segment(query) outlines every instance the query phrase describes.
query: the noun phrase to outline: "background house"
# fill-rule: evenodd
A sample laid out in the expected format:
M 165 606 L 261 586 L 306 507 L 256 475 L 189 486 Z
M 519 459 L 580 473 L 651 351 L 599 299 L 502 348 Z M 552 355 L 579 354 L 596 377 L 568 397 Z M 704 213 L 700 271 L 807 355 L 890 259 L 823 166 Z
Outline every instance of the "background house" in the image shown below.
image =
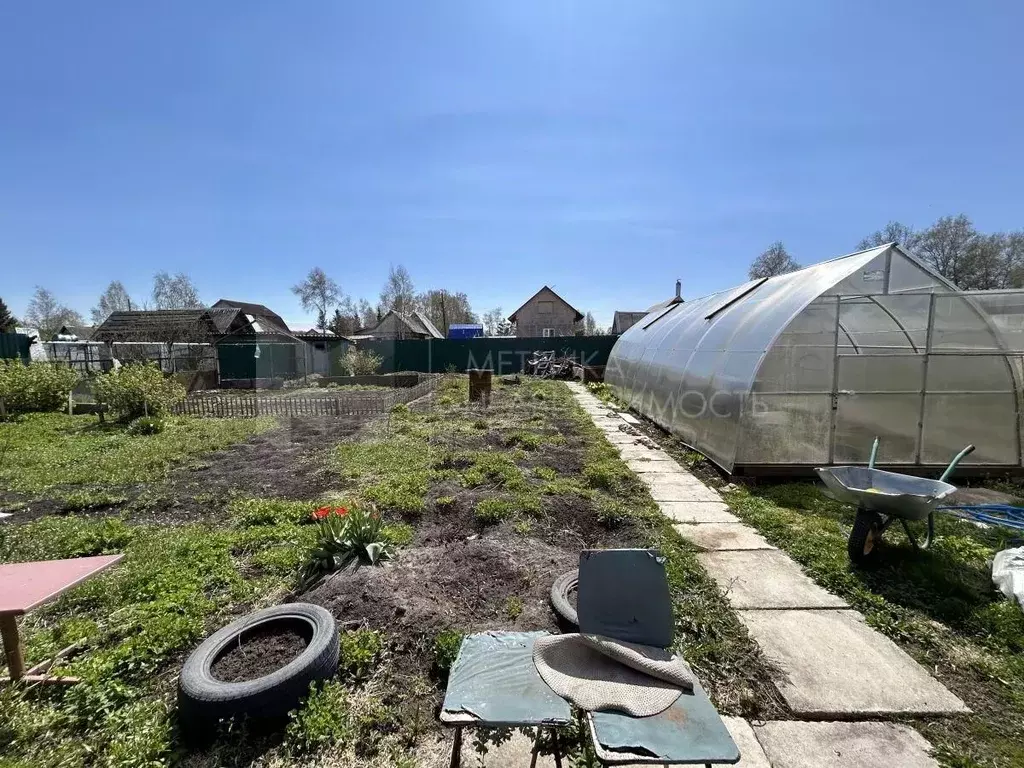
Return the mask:
M 257 303 L 238 301 L 227 299 L 221 299 L 212 305 L 211 309 L 237 309 L 242 311 L 246 318 L 252 324 L 254 332 L 263 333 L 289 332 L 289 328 L 281 316 L 271 310 L 267 306 Z
M 575 323 L 584 319 L 584 315 L 565 301 L 548 286 L 544 287 L 508 317 L 509 321 L 515 324 L 515 335 L 519 337 L 551 337 L 575 335 Z
M 368 337 L 374 339 L 392 340 L 409 339 L 444 339 L 443 335 L 422 312 L 416 310 L 408 314 L 404 314 L 392 309 L 383 316 L 377 325 L 363 330 L 359 333 L 359 337 Z
M 647 311 L 615 311 L 612 325 L 609 332 L 613 335 L 620 335 L 647 315 Z

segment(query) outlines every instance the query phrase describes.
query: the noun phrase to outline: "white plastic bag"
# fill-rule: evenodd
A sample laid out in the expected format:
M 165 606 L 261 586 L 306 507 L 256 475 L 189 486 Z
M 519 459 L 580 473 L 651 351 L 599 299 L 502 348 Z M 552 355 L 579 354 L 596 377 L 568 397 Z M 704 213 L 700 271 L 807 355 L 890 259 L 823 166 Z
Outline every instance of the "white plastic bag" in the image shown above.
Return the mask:
M 995 555 L 992 568 L 992 578 L 995 585 L 1007 598 L 1016 600 L 1024 611 L 1024 547 L 1002 550 Z

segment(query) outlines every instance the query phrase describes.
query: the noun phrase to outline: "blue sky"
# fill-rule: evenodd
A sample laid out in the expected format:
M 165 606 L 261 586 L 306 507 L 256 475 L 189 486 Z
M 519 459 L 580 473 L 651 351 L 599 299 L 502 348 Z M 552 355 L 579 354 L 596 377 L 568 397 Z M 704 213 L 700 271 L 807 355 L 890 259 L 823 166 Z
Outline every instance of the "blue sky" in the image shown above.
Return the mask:
M 375 299 L 391 264 L 405 264 L 418 286 L 467 291 L 478 312 L 500 304 L 509 313 L 545 283 L 607 324 L 613 310 L 642 308 L 670 294 L 677 276 L 692 297 L 740 282 L 751 259 L 777 238 L 804 264 L 839 255 L 891 218 L 922 227 L 946 213 L 966 212 L 983 231 L 1024 227 L 1024 101 L 1022 95 L 1024 4 L 1014 0 L 974 3 L 819 0 L 758 2 L 488 0 L 377 2 L 230 2 L 7 2 L 0 18 L 0 295 L 20 314 L 37 282 L 86 315 L 109 280 L 120 278 L 139 299 L 148 294 L 156 270 L 189 272 L 207 302 L 226 297 L 267 303 L 295 324 L 307 319 L 288 289 L 312 266 L 322 266 L 351 294 Z

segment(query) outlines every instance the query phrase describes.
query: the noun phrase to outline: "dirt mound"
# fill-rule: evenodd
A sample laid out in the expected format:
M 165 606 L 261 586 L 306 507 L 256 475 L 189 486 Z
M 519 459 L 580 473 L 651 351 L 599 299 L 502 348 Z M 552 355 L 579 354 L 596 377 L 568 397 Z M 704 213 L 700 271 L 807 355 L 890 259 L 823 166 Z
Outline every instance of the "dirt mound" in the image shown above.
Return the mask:
M 376 628 L 401 634 L 433 634 L 452 627 L 465 631 L 489 629 L 557 629 L 547 601 L 550 587 L 556 576 L 576 566 L 579 552 L 560 549 L 535 541 L 501 537 L 464 540 L 443 545 L 413 548 L 401 552 L 393 562 L 382 568 L 364 568 L 335 575 L 301 599 L 326 607 L 340 620 L 361 620 Z

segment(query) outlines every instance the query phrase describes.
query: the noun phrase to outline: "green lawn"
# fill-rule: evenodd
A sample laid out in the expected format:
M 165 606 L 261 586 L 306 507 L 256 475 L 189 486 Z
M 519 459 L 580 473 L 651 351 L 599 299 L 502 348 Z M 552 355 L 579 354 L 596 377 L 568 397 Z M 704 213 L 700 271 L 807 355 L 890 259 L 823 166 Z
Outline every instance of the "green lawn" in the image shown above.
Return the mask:
M 226 447 L 272 427 L 275 422 L 270 419 L 209 419 L 167 418 L 164 432 L 156 435 L 131 436 L 123 425 L 115 423 L 99 424 L 95 416 L 72 416 L 54 413 L 27 414 L 14 422 L 0 423 L 0 489 L 27 494 L 38 494 L 51 491 L 53 495 L 64 496 L 75 489 L 104 487 L 111 492 L 117 487 L 156 481 L 164 478 L 174 465 L 201 454 Z

